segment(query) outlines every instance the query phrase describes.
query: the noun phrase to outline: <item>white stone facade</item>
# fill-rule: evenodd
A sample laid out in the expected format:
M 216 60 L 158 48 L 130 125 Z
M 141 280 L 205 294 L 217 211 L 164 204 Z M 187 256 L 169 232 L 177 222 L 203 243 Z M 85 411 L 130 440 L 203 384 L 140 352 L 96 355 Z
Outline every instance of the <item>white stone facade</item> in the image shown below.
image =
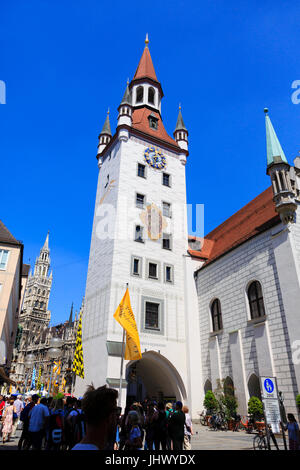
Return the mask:
M 292 355 L 292 343 L 300 338 L 299 313 L 300 300 L 299 279 L 295 273 L 299 267 L 299 257 L 292 258 L 292 244 L 298 247 L 294 252 L 298 255 L 300 226 L 299 219 L 300 208 L 298 208 L 297 223 L 286 227 L 281 223 L 246 242 L 200 270 L 196 281 L 199 300 L 199 327 L 201 334 L 201 346 L 203 366 L 203 387 L 208 379 L 211 383 L 213 390 L 217 388 L 217 379 L 225 379 L 229 377 L 233 380 L 240 413 L 247 414 L 247 405 L 249 398 L 248 382 L 252 374 L 258 376 L 276 376 L 279 390 L 284 393 L 286 409 L 290 412 L 297 413 L 295 399 L 300 390 L 299 383 L 300 375 L 297 365 L 293 364 Z M 260 281 L 262 288 L 266 315 L 265 319 L 251 320 L 247 292 L 247 288 L 252 280 Z M 212 327 L 210 305 L 215 298 L 220 298 L 223 323 L 223 330 L 219 333 L 212 333 Z

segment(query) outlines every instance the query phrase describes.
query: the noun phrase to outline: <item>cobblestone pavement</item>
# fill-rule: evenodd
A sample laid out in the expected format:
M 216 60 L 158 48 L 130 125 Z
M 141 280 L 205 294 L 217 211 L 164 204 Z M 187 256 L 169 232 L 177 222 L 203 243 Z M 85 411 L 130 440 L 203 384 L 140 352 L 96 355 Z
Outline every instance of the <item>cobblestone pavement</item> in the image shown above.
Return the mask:
M 194 435 L 191 440 L 192 450 L 253 450 L 253 439 L 256 434 L 247 434 L 243 431 L 236 432 L 228 431 L 213 431 L 199 424 L 194 424 L 193 427 Z M 8 442 L 3 445 L 1 440 L 0 443 L 0 450 L 17 450 L 17 446 L 21 431 L 17 431 L 15 438 L 13 438 Z M 281 438 L 277 439 L 280 449 L 283 449 L 283 443 Z M 274 445 L 272 444 L 271 448 L 274 449 Z

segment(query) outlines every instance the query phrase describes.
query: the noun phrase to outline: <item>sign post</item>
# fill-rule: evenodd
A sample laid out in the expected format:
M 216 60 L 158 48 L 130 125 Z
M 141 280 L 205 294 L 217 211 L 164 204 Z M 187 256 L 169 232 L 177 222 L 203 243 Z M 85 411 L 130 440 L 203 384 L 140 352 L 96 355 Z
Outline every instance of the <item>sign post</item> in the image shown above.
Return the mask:
M 268 377 L 264 377 L 260 377 L 261 391 L 262 399 L 264 410 L 265 417 L 268 446 L 270 451 L 270 444 L 269 425 L 272 431 L 271 434 L 272 439 L 278 450 L 278 446 L 274 434 L 275 433 L 279 434 L 280 432 L 281 415 L 280 410 L 279 396 L 278 394 L 277 381 L 276 377 Z

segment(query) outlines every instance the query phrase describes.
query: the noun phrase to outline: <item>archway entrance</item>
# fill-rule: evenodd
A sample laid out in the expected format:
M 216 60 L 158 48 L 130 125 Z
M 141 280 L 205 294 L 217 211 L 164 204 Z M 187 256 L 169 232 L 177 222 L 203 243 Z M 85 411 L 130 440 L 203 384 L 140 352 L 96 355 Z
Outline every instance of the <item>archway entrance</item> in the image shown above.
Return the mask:
M 136 400 L 141 402 L 147 397 L 153 400 L 159 401 L 163 400 L 168 401 L 179 400 L 185 402 L 187 397 L 184 384 L 179 374 L 173 365 L 162 355 L 153 351 L 147 351 L 142 355 L 142 359 L 138 361 L 132 361 L 127 364 L 126 373 L 126 379 L 128 383 L 127 390 L 127 402 Z

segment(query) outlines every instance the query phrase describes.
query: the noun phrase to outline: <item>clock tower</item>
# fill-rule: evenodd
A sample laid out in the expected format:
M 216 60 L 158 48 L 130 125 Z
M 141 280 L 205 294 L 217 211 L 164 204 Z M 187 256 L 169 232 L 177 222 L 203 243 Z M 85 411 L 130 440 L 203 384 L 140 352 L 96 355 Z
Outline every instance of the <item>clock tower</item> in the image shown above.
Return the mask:
M 112 136 L 108 114 L 100 135 L 97 157 L 99 173 L 87 277 L 82 333 L 85 379 L 76 378 L 75 394 L 82 395 L 90 383 L 99 386 L 104 384 L 119 389 L 122 329 L 113 316 L 125 292 L 127 283 L 141 343 L 142 359 L 138 361 L 125 361 L 123 374 L 122 407 L 130 397 L 142 401 L 146 396 L 158 400 L 180 400 L 189 405 L 192 415 L 197 418 L 197 411 L 202 408 L 200 342 L 197 309 L 197 298 L 193 274 L 193 262 L 188 254 L 185 166 L 188 158 L 188 135 L 180 109 L 173 139 L 166 131 L 162 118 L 162 106 L 163 90 L 155 72 L 146 37 L 145 48 L 133 78 L 127 85 L 121 102 L 118 108 L 118 123 L 116 131 Z

